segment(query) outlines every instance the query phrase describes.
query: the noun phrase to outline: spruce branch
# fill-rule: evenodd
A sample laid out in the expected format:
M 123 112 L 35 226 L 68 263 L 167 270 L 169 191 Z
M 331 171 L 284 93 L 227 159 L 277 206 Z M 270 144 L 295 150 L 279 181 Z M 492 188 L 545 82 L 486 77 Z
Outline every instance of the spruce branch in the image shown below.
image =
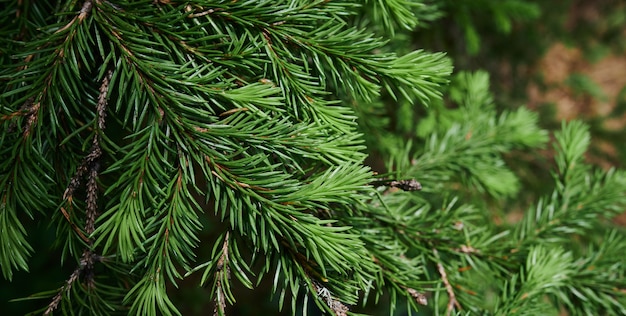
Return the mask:
M 2 235 L 0 243 L 0 253 L 2 273 L 5 278 L 12 279 L 13 269 L 28 270 L 27 258 L 33 250 L 26 238 L 27 233 L 19 214 L 25 214 L 33 217 L 33 210 L 44 210 L 55 204 L 50 195 L 52 183 L 47 181 L 51 178 L 46 174 L 52 167 L 45 157 L 45 153 L 40 146 L 29 146 L 38 142 L 32 138 L 32 133 L 26 138 L 18 136 L 17 132 L 9 136 L 2 136 L 1 156 L 6 157 L 14 157 L 1 160 L 0 166 L 0 231 Z
M 97 104 L 95 124 L 95 132 L 92 141 L 92 146 L 89 153 L 84 158 L 82 162 L 71 179 L 63 195 L 63 199 L 66 203 L 67 207 L 60 207 L 60 210 L 65 218 L 70 224 L 75 232 L 86 242 L 91 246 L 92 240 L 87 236 L 92 234 L 95 228 L 95 222 L 98 211 L 97 197 L 98 193 L 97 179 L 100 166 L 99 160 L 102 154 L 102 150 L 100 146 L 100 135 L 104 132 L 105 124 L 107 97 L 109 87 L 109 83 L 112 73 L 110 70 L 105 78 L 104 78 L 100 87 L 100 93 Z M 87 178 L 86 189 L 87 194 L 86 199 L 87 206 L 86 210 L 85 231 L 87 235 L 80 231 L 72 219 L 72 213 L 74 194 L 75 190 L 80 186 L 81 178 L 85 177 L 85 173 Z
M 27 218 L 41 219 L 56 218 L 57 240 L 78 265 L 41 312 L 67 311 L 71 313 L 173 315 L 188 313 L 178 297 L 171 294 L 190 274 L 203 269 L 200 286 L 209 284 L 214 315 L 223 315 L 236 298 L 236 281 L 253 290 L 271 278 L 279 309 L 290 302 L 294 313 L 307 310 L 308 299 L 328 314 L 343 315 L 372 296 L 376 304 L 389 300 L 391 314 L 402 300 L 410 313 L 433 300 L 431 309 L 454 313 L 539 314 L 561 308 L 573 314 L 618 314 L 624 312 L 623 239 L 618 231 L 603 237 L 597 235 L 626 204 L 623 189 L 626 177 L 622 171 L 594 171 L 584 160 L 588 135 L 582 123 L 566 124 L 557 136 L 555 190 L 530 209 L 518 227 L 494 224 L 492 211 L 502 206 L 490 197 L 514 197 L 521 184 L 503 158 L 514 150 L 539 148 L 549 137 L 538 127 L 538 116 L 525 109 L 498 112 L 490 93 L 488 74 L 461 72 L 453 77 L 445 102 L 442 98 L 452 66 L 446 55 L 397 46 L 418 23 L 434 18 L 441 7 L 434 1 L 337 1 L 277 0 L 245 1 L 89 1 L 13 2 L 0 15 L 0 179 L 0 264 L 4 277 L 10 279 L 14 270 L 28 270 L 28 257 L 36 251 L 28 243 L 32 227 Z M 390 174 L 381 179 L 366 165 L 367 149 L 379 148 Z M 418 102 L 429 107 L 416 112 Z M 485 298 L 498 294 L 497 303 Z
M 3 108 L 15 114 L 17 109 L 24 107 L 25 115 L 11 116 L 22 134 L 22 141 L 3 133 L 2 151 L 11 150 L 13 154 L 2 155 L 12 162 L 3 164 L 2 169 L 3 180 L 0 189 L 3 197 L 2 212 L 6 223 L 12 218 L 12 228 L 2 228 L 8 233 L 2 238 L 4 246 L 9 246 L 2 253 L 15 258 L 4 261 L 10 264 L 2 265 L 4 275 L 10 278 L 11 274 L 7 269 L 13 266 L 26 269 L 24 258 L 30 248 L 24 237 L 26 232 L 16 216 L 18 209 L 32 217 L 32 210 L 46 210 L 58 203 L 58 197 L 52 198 L 59 182 L 52 163 L 55 150 L 49 149 L 59 142 L 56 138 L 59 131 L 58 116 L 62 111 L 56 112 L 52 107 L 52 99 L 63 105 L 59 107 L 67 110 L 67 105 L 77 105 L 76 100 L 88 94 L 82 88 L 82 83 L 77 83 L 74 76 L 65 77 L 61 75 L 73 70 L 78 73 L 79 64 L 74 62 L 64 63 L 67 58 L 67 52 L 74 53 L 75 35 L 85 33 L 85 23 L 77 23 L 66 29 L 56 32 L 59 23 L 51 22 L 57 17 L 34 14 L 28 9 L 29 14 L 19 15 L 17 24 L 28 22 L 22 26 L 30 29 L 34 27 L 41 31 L 26 35 L 20 31 L 19 37 L 29 37 L 23 42 L 14 42 L 8 46 L 11 57 L 10 66 L 1 68 Z M 29 8 L 39 12 L 50 12 L 48 4 L 36 3 Z M 91 111 L 87 110 L 81 115 L 68 115 L 66 122 L 70 125 Z M 66 17 L 58 17 L 59 21 L 63 21 Z
M 395 34 L 395 31 L 398 27 L 407 30 L 413 30 L 420 21 L 414 14 L 414 9 L 424 5 L 421 3 L 404 0 L 380 1 L 368 1 L 372 6 L 363 6 L 372 12 L 368 12 L 372 19 L 376 21 L 376 25 L 381 24 L 386 32 L 388 32 L 392 38 Z
M 95 224 L 98 214 L 98 186 L 97 182 L 99 174 L 100 158 L 102 154 L 102 150 L 100 146 L 100 135 L 104 132 L 108 90 L 112 72 L 109 70 L 100 87 L 95 120 L 96 124 L 90 152 L 84 158 L 82 163 L 76 171 L 64 193 L 63 197 L 71 211 L 73 203 L 72 202 L 75 190 L 80 186 L 80 179 L 86 175 L 87 181 L 85 186 L 86 192 L 86 198 L 85 221 L 84 234 L 71 219 L 67 210 L 63 206 L 59 207 L 63 215 L 77 234 L 87 243 L 90 248 L 85 248 L 79 262 L 79 265 L 70 276 L 65 284 L 53 298 L 43 315 L 50 315 L 58 306 L 62 299 L 71 289 L 74 283 L 78 280 L 80 275 L 84 275 L 86 285 L 88 290 L 95 289 L 94 270 L 94 263 L 101 260 L 101 257 L 92 250 L 93 242 L 89 236 L 95 231 Z M 82 9 L 90 9 L 90 3 L 88 6 L 84 5 Z
M 519 189 L 519 180 L 507 167 L 502 157 L 504 152 L 514 149 L 531 148 L 542 146 L 548 140 L 546 132 L 537 127 L 538 116 L 523 109 L 513 112 L 497 114 L 489 90 L 489 77 L 485 72 L 470 73 L 462 72 L 453 77 L 450 94 L 452 101 L 459 105 L 459 109 L 447 109 L 436 105 L 423 124 L 423 130 L 418 132 L 418 136 L 424 135 L 417 144 L 405 144 L 406 155 L 394 147 L 392 156 L 402 158 L 390 165 L 390 169 L 404 170 L 399 176 L 408 178 L 419 176 L 421 182 L 428 191 L 436 192 L 446 185 L 458 187 L 458 185 L 471 187 L 496 197 L 511 196 Z M 412 148 L 419 146 L 417 150 Z
M 515 231 L 516 238 L 519 243 L 530 245 L 548 242 L 556 242 L 568 240 L 572 234 L 584 235 L 598 227 L 603 218 L 611 218 L 626 205 L 626 194 L 620 189 L 626 182 L 626 176 L 622 171 L 610 170 L 606 172 L 602 171 L 592 171 L 589 165 L 583 161 L 583 155 L 589 144 L 589 133 L 586 127 L 580 121 L 573 121 L 562 125 L 561 131 L 555 134 L 557 154 L 554 158 L 560 173 L 555 174 L 555 188 L 551 194 L 539 200 L 537 204 L 527 211 L 522 221 Z

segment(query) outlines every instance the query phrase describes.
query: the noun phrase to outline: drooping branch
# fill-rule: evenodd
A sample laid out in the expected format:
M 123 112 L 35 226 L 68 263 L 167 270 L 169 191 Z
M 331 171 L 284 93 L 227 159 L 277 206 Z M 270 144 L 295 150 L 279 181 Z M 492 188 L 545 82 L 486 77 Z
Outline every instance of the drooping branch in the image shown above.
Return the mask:
M 81 232 L 71 219 L 70 214 L 74 192 L 80 185 L 81 179 L 88 172 L 86 189 L 87 193 L 87 201 L 85 232 L 90 235 L 94 230 L 94 225 L 97 213 L 97 183 L 98 171 L 100 166 L 99 159 L 102 154 L 102 150 L 100 146 L 100 133 L 105 129 L 105 122 L 107 101 L 106 97 L 108 93 L 110 79 L 113 72 L 109 70 L 103 80 L 99 90 L 100 92 L 96 111 L 97 115 L 97 128 L 92 141 L 92 146 L 90 151 L 76 171 L 64 193 L 63 198 L 66 202 L 70 211 L 63 207 L 60 208 L 64 216 L 72 226 L 73 230 L 86 242 L 90 244 L 93 242 Z
M 97 109 L 97 128 L 93 139 L 92 148 L 90 154 L 86 157 L 89 164 L 89 172 L 87 186 L 87 198 L 86 219 L 85 230 L 87 234 L 93 233 L 95 226 L 95 221 L 98 212 L 97 207 L 97 181 L 100 164 L 99 160 L 102 154 L 102 150 L 100 146 L 100 133 L 102 133 L 105 128 L 105 124 L 107 101 L 107 95 L 108 93 L 110 80 L 112 76 L 112 71 L 109 70 L 103 80 L 99 90 L 100 93 L 98 98 Z
M 61 206 L 61 210 L 64 216 L 70 223 L 73 229 L 90 247 L 94 243 L 89 236 L 95 231 L 95 222 L 98 212 L 98 205 L 97 203 L 98 191 L 97 181 L 100 164 L 99 160 L 102 154 L 102 150 L 100 146 L 100 133 L 105 129 L 105 122 L 107 101 L 107 97 L 112 71 L 109 70 L 103 79 L 99 90 L 99 94 L 96 112 L 97 115 L 96 120 L 97 126 L 92 143 L 92 147 L 89 154 L 84 158 L 82 163 L 77 169 L 64 193 L 64 198 L 71 208 L 74 191 L 80 186 L 80 180 L 88 171 L 86 187 L 86 217 L 84 230 L 86 235 L 71 221 L 69 214 L 65 208 Z M 69 277 L 65 284 L 54 297 L 44 313 L 44 315 L 50 315 L 58 306 L 62 299 L 64 293 L 69 292 L 82 273 L 88 289 L 93 289 L 95 286 L 93 266 L 94 268 L 94 263 L 101 260 L 100 256 L 95 253 L 89 248 L 85 248 L 78 266 Z

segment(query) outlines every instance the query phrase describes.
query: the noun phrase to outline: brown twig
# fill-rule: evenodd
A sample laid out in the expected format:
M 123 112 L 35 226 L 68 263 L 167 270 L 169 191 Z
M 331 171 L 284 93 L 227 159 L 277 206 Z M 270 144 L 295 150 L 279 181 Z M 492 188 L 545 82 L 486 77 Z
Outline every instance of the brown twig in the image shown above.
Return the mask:
M 189 18 L 195 18 L 211 14 L 218 11 L 222 11 L 224 9 L 218 8 L 214 9 L 210 9 L 202 12 L 189 14 L 188 17 Z
M 0 116 L 0 121 L 7 121 L 11 120 L 16 117 L 28 116 L 32 114 L 34 110 L 38 110 L 33 105 L 35 98 L 30 96 L 23 104 L 20 109 L 14 112 Z M 7 132 L 12 132 L 16 126 L 16 122 L 11 122 L 8 128 Z
M 93 6 L 92 0 L 88 0 L 84 2 L 82 7 L 78 15 L 73 18 L 70 22 L 63 27 L 57 30 L 55 33 L 59 33 L 64 31 L 68 29 L 77 21 L 82 22 L 85 18 L 90 12 Z
M 88 171 L 86 188 L 87 194 L 86 200 L 87 204 L 86 213 L 85 232 L 89 235 L 95 230 L 95 220 L 97 216 L 97 181 L 100 164 L 99 159 L 102 154 L 102 150 L 100 146 L 100 133 L 105 129 L 105 122 L 107 101 L 107 97 L 112 71 L 109 70 L 103 80 L 99 90 L 100 92 L 96 109 L 97 115 L 97 129 L 92 142 L 92 146 L 90 151 L 76 171 L 64 193 L 63 198 L 68 204 L 69 213 L 64 207 L 61 207 L 61 211 L 76 233 L 87 243 L 91 245 L 91 240 L 83 234 L 71 220 L 70 214 L 72 205 L 72 201 L 75 190 L 79 187 L 82 178 Z
M 60 302 L 61 302 L 63 294 L 69 292 L 74 284 L 79 278 L 81 273 L 88 270 L 97 261 L 101 261 L 101 257 L 92 252 L 88 249 L 84 249 L 81 259 L 78 266 L 66 281 L 65 285 L 59 289 L 59 291 L 53 298 L 51 302 L 45 310 L 43 315 L 50 315 L 53 311 L 57 309 Z M 87 286 L 94 286 L 88 283 Z
M 90 154 L 86 157 L 86 161 L 89 165 L 89 171 L 88 180 L 86 185 L 87 193 L 86 204 L 87 202 L 86 215 L 86 219 L 85 230 L 87 234 L 91 234 L 95 229 L 95 221 L 98 213 L 97 204 L 97 181 L 100 164 L 99 159 L 102 154 L 102 150 L 100 146 L 100 134 L 105 128 L 105 124 L 107 101 L 107 97 L 110 80 L 112 76 L 112 71 L 109 70 L 103 80 L 99 90 L 100 94 L 99 94 L 96 112 L 97 112 L 97 129 L 93 139 L 92 148 Z
M 40 105 L 39 101 L 28 108 L 28 111 L 26 125 L 23 130 L 23 136 L 26 140 L 30 134 L 30 133 L 38 118 L 40 106 Z
M 67 209 L 61 205 L 60 210 L 64 217 L 68 222 L 71 226 L 73 230 L 77 233 L 82 240 L 89 244 L 92 242 L 79 228 L 71 219 L 72 205 L 74 193 L 76 189 L 80 186 L 81 179 L 88 168 L 87 159 L 84 159 L 83 163 L 78 167 L 74 176 L 70 180 L 70 182 L 63 195 L 63 199 L 67 204 Z
M 470 246 L 464 245 L 462 245 L 458 248 L 454 248 L 453 250 L 462 253 L 469 254 L 480 253 L 480 251 Z
M 225 294 L 221 280 L 230 278 L 230 268 L 228 264 L 229 260 L 228 248 L 229 236 L 229 232 L 227 232 L 222 246 L 222 253 L 219 259 L 218 259 L 215 276 L 216 280 L 216 286 L 217 290 L 215 302 L 215 307 L 213 315 L 216 316 L 224 315 L 226 306 Z
M 333 297 L 330 291 L 325 287 L 315 280 L 311 280 L 314 287 L 318 297 L 321 297 L 324 301 L 335 314 L 337 316 L 346 316 L 350 309 L 346 305 L 341 302 Z
M 417 180 L 413 179 L 401 180 L 397 180 L 377 179 L 369 184 L 376 186 L 383 186 L 381 185 L 387 186 L 391 188 L 395 188 L 400 189 L 404 191 L 417 191 L 422 190 L 422 186 Z
M 420 183 L 414 179 L 408 179 L 410 180 L 405 180 L 393 181 L 389 182 L 389 186 L 391 187 L 398 188 L 404 191 L 418 191 L 422 189 L 422 187 Z
M 412 288 L 405 288 L 405 289 L 413 298 L 417 303 L 421 305 L 426 306 L 428 303 L 426 295 Z
M 460 310 L 461 307 L 456 298 L 456 296 L 446 274 L 445 269 L 442 264 L 438 260 L 437 265 L 438 271 L 441 276 L 443 282 L 449 297 L 449 303 L 448 301 L 446 316 L 450 316 L 455 307 Z M 438 253 L 436 249 L 433 250 L 434 255 L 439 259 Z
M 86 186 L 87 188 L 86 205 L 86 211 L 85 232 L 90 235 L 92 234 L 95 229 L 95 222 L 97 215 L 97 182 L 99 166 L 99 162 L 95 161 L 92 165 Z
M 84 157 L 83 161 L 76 171 L 64 193 L 63 198 L 68 204 L 71 211 L 73 196 L 75 191 L 80 185 L 81 179 L 88 171 L 86 187 L 86 217 L 84 230 L 88 235 L 92 234 L 95 229 L 95 222 L 98 212 L 98 206 L 97 202 L 98 192 L 97 182 L 99 169 L 100 165 L 99 160 L 102 154 L 102 150 L 100 146 L 100 133 L 105 129 L 105 121 L 108 89 L 110 80 L 113 72 L 109 70 L 102 82 L 96 111 L 97 113 L 97 129 L 93 139 L 92 146 L 89 154 Z M 93 266 L 96 261 L 100 261 L 102 259 L 90 249 L 86 248 L 83 252 L 79 265 L 73 272 L 68 279 L 65 284 L 54 297 L 44 313 L 44 315 L 50 315 L 58 306 L 62 299 L 64 293 L 69 292 L 73 285 L 79 278 L 81 273 L 83 274 L 87 288 L 92 290 L 95 286 Z M 72 221 L 69 213 L 64 207 L 60 207 L 61 211 L 66 219 L 70 224 L 72 228 L 88 245 L 92 245 L 93 241 L 80 230 Z
M 97 108 L 98 122 L 97 122 L 99 130 L 101 131 L 105 129 L 106 107 L 108 102 L 107 97 L 109 89 L 109 85 L 113 74 L 111 70 L 108 70 L 106 75 L 103 79 L 102 83 L 99 89 L 99 94 Z

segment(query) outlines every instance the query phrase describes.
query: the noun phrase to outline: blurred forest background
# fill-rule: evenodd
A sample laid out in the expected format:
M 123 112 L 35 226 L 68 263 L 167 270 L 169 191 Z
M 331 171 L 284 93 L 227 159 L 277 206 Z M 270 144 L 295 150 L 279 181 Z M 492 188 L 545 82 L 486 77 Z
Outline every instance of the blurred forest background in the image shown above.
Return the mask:
M 409 37 L 413 47 L 397 47 L 399 51 L 413 49 L 446 52 L 454 62 L 455 71 L 484 69 L 490 73 L 493 95 L 500 110 L 512 109 L 525 104 L 539 113 L 542 127 L 554 131 L 563 119 L 582 119 L 590 124 L 593 138 L 588 160 L 603 167 L 623 167 L 626 163 L 626 55 L 626 0 L 570 0 L 548 1 L 535 0 L 511 1 L 485 0 L 429 1 L 438 4 L 439 10 L 433 13 L 431 21 L 424 21 L 410 34 L 395 34 L 399 37 Z M 47 258 L 33 256 L 30 262 L 31 271 L 47 271 L 41 278 L 33 279 L 31 274 L 21 271 L 15 273 L 13 282 L 0 281 L 0 313 L 4 315 L 20 315 L 33 309 L 26 302 L 6 303 L 11 299 L 23 297 L 45 289 L 55 288 L 65 280 L 74 267 L 68 264 L 64 272 L 57 263 L 58 256 Z M 538 153 L 518 152 L 507 157 L 509 164 L 519 173 L 529 190 L 516 200 L 510 202 L 509 211 L 495 214 L 497 220 L 514 222 L 520 218 L 524 203 L 544 193 L 544 185 L 549 183 L 550 148 Z M 194 286 L 185 287 L 185 282 L 196 285 L 198 280 L 187 280 L 180 283 L 181 289 L 172 293 L 185 316 L 214 310 L 207 294 Z M 242 287 L 237 298 L 239 303 L 228 311 L 230 315 L 271 315 L 276 304 L 267 301 L 260 289 L 253 293 Z M 38 232 L 41 236 L 31 241 L 50 244 L 32 244 L 35 249 L 52 245 L 55 234 L 54 229 L 41 222 Z M 412 115 L 418 120 L 422 109 L 413 107 L 398 112 L 413 111 Z M 617 219 L 626 227 L 626 214 Z M 375 169 L 377 162 L 374 154 L 371 163 Z M 367 313 L 378 314 L 373 306 Z M 406 38 L 400 39 L 396 43 L 407 43 Z
M 515 108 L 523 104 L 540 114 L 540 123 L 544 129 L 555 130 L 560 126 L 562 120 L 581 119 L 591 126 L 592 142 L 587 160 L 606 169 L 612 167 L 623 168 L 626 162 L 626 41 L 626 0 L 601 0 L 595 1 L 567 0 L 563 1 L 518 1 L 519 7 L 508 11 L 512 24 L 486 4 L 491 1 L 449 1 L 450 14 L 430 25 L 428 29 L 416 31 L 416 41 L 429 49 L 447 52 L 454 59 L 455 71 L 484 69 L 490 73 L 492 90 L 497 104 L 501 110 Z M 513 157 L 509 157 L 509 165 L 517 167 L 520 175 L 525 175 L 526 187 L 535 192 L 528 192 L 530 200 L 544 192 L 549 175 L 546 164 L 551 156 L 551 149 L 538 153 L 518 153 Z M 508 221 L 515 221 L 521 217 L 521 210 L 507 213 Z M 615 219 L 626 226 L 626 214 Z M 462 2 L 467 5 L 457 5 Z
M 489 25 L 489 18 L 477 16 L 472 20 L 485 22 L 475 26 L 480 37 L 479 44 L 472 44 L 467 35 L 458 41 L 464 25 L 443 19 L 432 26 L 438 31 L 447 32 L 451 45 L 437 43 L 454 58 L 456 69 L 486 69 L 491 73 L 494 93 L 499 105 L 515 107 L 523 102 L 541 114 L 543 126 L 552 129 L 560 124 L 561 120 L 583 119 L 592 125 L 594 140 L 593 154 L 589 159 L 603 166 L 623 166 L 626 156 L 626 148 L 622 144 L 626 123 L 626 31 L 626 0 L 601 0 L 597 1 L 535 1 L 540 11 L 538 15 L 516 23 L 502 34 L 493 31 L 499 29 L 496 24 Z M 473 46 L 480 46 L 479 50 L 472 50 Z M 456 25 L 449 28 L 445 25 Z

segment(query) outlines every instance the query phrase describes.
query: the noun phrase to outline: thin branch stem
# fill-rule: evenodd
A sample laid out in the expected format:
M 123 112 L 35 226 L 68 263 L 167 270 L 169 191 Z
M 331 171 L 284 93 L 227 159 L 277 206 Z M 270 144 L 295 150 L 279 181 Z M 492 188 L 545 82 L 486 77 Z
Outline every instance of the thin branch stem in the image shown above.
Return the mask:
M 71 208 L 74 191 L 80 186 L 80 180 L 87 171 L 88 173 L 86 187 L 86 217 L 84 230 L 87 236 L 72 222 L 69 214 L 65 208 L 61 206 L 61 211 L 72 227 L 90 247 L 94 242 L 88 237 L 95 229 L 95 222 L 98 210 L 97 198 L 98 194 L 97 180 L 100 165 L 99 160 L 102 154 L 102 150 L 100 146 L 100 132 L 104 131 L 108 90 L 110 80 L 113 72 L 109 70 L 103 80 L 99 90 L 100 92 L 96 111 L 97 113 L 97 126 L 90 152 L 83 160 L 83 161 L 76 171 L 64 193 L 63 197 Z M 101 258 L 89 248 L 85 248 L 81 257 L 80 264 L 73 272 L 68 279 L 65 284 L 54 297 L 44 313 L 44 315 L 50 315 L 58 306 L 62 299 L 64 293 L 68 292 L 79 278 L 80 274 L 84 274 L 85 282 L 88 289 L 93 289 L 95 286 L 93 266 L 95 262 Z
M 429 303 L 428 302 L 426 295 L 412 288 L 408 288 L 404 287 L 404 288 L 418 304 L 425 306 Z
M 70 291 L 73 285 L 79 278 L 81 273 L 85 272 L 86 270 L 88 274 L 90 269 L 96 261 L 100 261 L 102 258 L 88 249 L 84 249 L 81 259 L 78 266 L 66 281 L 65 285 L 59 289 L 58 293 L 54 296 L 51 302 L 48 306 L 43 315 L 51 315 L 53 311 L 57 309 L 59 304 L 61 301 L 64 293 L 66 293 Z M 88 283 L 88 287 L 93 287 L 93 284 Z
M 100 164 L 99 160 L 102 154 L 102 150 L 100 146 L 100 133 L 104 131 L 105 125 L 107 98 L 110 80 L 112 76 L 112 71 L 109 70 L 103 80 L 99 90 L 100 93 L 98 98 L 97 109 L 97 128 L 93 139 L 92 148 L 90 154 L 86 157 L 85 162 L 89 164 L 89 173 L 86 187 L 87 191 L 87 196 L 86 201 L 87 205 L 86 212 L 86 217 L 85 232 L 90 235 L 95 229 L 95 221 L 98 213 L 97 200 L 97 181 Z
M 229 238 L 229 232 L 227 232 L 222 246 L 222 253 L 218 260 L 217 267 L 215 275 L 216 281 L 216 290 L 215 307 L 213 315 L 218 316 L 225 315 L 226 302 L 225 298 L 225 294 L 222 282 L 222 280 L 227 280 L 230 276 L 230 269 L 228 264 L 229 260 L 228 246 Z
M 315 280 L 311 280 L 314 287 L 318 297 L 322 298 L 324 301 L 335 314 L 337 316 L 346 316 L 349 311 L 348 307 L 340 301 L 334 298 L 329 290 L 325 287 Z
M 438 252 L 436 249 L 433 249 L 433 254 L 438 258 L 437 265 L 438 271 L 441 276 L 443 282 L 449 297 L 449 301 L 447 307 L 446 316 L 451 315 L 455 307 L 460 311 L 461 307 L 456 298 L 456 296 L 446 274 L 445 269 L 441 263 L 440 264 Z

